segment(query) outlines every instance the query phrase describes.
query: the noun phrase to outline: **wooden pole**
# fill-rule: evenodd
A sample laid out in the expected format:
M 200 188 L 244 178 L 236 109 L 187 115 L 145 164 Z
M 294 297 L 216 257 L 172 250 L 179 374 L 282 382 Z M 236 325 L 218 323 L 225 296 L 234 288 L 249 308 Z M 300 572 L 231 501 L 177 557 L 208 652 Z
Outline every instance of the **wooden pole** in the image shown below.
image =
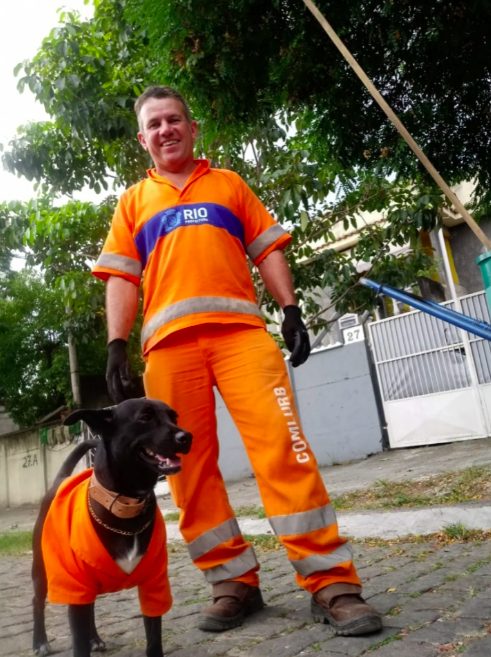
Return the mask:
M 450 188 L 412 137 L 406 128 L 373 84 L 356 60 L 337 35 L 329 23 L 311 0 L 302 0 L 317 20 L 375 100 L 393 124 L 436 183 L 448 199 L 458 211 L 479 240 L 484 245 L 488 251 L 491 250 L 491 240 L 485 234 L 455 194 Z
M 80 382 L 78 358 L 75 340 L 70 332 L 68 336 L 68 347 L 70 371 L 70 376 L 73 399 L 75 407 L 79 408 L 81 405 L 81 399 Z

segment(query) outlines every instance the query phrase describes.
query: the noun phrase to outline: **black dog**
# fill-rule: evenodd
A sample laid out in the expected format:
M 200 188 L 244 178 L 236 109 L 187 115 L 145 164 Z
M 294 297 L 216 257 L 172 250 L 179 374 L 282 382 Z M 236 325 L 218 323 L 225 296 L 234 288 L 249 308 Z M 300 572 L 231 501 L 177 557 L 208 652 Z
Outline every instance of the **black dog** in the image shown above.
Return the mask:
M 159 476 L 176 473 L 181 469 L 178 454 L 187 454 L 191 445 L 191 435 L 176 425 L 177 414 L 163 402 L 143 398 L 127 400 L 111 408 L 99 410 L 77 410 L 67 417 L 64 424 L 72 424 L 82 419 L 102 440 L 87 441 L 78 445 L 63 464 L 53 484 L 43 500 L 33 535 L 33 559 L 32 574 L 34 590 L 33 605 L 34 625 L 33 648 L 36 654 L 43 657 L 50 652 L 45 627 L 44 611 L 47 594 L 52 601 L 68 604 L 68 615 L 73 641 L 73 657 L 90 657 L 91 650 L 104 650 L 105 646 L 97 632 L 94 616 L 94 601 L 97 593 L 138 586 L 147 642 L 146 657 L 163 657 L 161 634 L 161 616 L 170 605 L 166 566 L 165 531 L 162 517 L 157 505 L 154 490 Z M 86 470 L 67 479 L 84 453 L 95 447 L 94 471 Z M 88 535 L 81 553 L 75 545 L 73 537 L 87 531 Z M 156 566 L 146 565 L 154 551 Z M 144 613 L 144 599 L 151 608 L 151 613 Z M 97 571 L 98 558 L 105 567 Z M 132 583 L 138 576 L 145 581 Z M 118 576 L 123 582 L 116 587 Z M 89 554 L 84 560 L 83 548 Z M 69 601 L 62 599 L 67 591 Z M 160 595 L 169 598 L 162 602 Z

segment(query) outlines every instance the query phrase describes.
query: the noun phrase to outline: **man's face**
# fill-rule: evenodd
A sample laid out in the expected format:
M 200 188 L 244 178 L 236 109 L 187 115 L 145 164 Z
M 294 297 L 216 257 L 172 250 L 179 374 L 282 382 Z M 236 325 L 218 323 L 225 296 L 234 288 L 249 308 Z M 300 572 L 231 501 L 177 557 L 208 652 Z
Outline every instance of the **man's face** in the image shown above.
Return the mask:
M 143 147 L 150 155 L 159 174 L 186 172 L 187 167 L 193 162 L 193 152 L 194 142 L 197 132 L 197 125 L 195 121 L 188 121 L 183 106 L 179 100 L 172 98 L 149 98 L 141 109 L 139 117 L 140 130 L 138 134 L 138 138 Z

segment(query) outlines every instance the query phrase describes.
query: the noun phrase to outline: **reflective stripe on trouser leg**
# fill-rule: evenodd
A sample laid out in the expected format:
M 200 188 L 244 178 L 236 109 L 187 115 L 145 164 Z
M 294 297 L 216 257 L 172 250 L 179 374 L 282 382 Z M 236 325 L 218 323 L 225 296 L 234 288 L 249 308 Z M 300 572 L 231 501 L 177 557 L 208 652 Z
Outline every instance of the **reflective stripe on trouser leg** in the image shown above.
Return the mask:
M 234 329 L 220 340 L 219 351 L 213 353 L 211 362 L 220 392 L 241 434 L 254 470 L 267 515 L 274 530 L 287 550 L 288 557 L 297 573 L 297 580 L 301 586 L 312 592 L 331 584 L 343 582 L 359 585 L 360 581 L 353 563 L 351 549 L 344 538 L 339 536 L 337 521 L 314 456 L 301 428 L 294 402 L 287 370 L 281 353 L 270 336 L 262 329 Z
M 252 548 L 243 538 L 229 503 L 228 497 L 218 465 L 218 442 L 216 434 L 215 402 L 213 388 L 214 380 L 201 344 L 197 338 L 198 330 L 181 331 L 165 341 L 147 355 L 144 379 L 146 395 L 151 398 L 161 399 L 177 411 L 179 424 L 194 435 L 190 454 L 182 456 L 182 471 L 167 478 L 173 499 L 181 511 L 180 528 L 194 562 L 204 573 L 208 581 L 212 582 L 233 579 L 254 585 L 258 583 L 257 571 L 259 567 Z
M 338 533 L 336 513 L 330 503 L 322 507 L 287 515 L 268 517 L 269 521 L 274 531 L 288 551 L 292 564 L 296 571 L 299 584 L 308 590 L 314 592 L 325 586 L 342 581 L 352 584 L 361 585 L 352 562 L 352 548 Z M 315 551 L 315 545 L 327 544 L 331 549 L 327 552 Z M 302 536 L 303 545 L 299 545 L 298 536 Z M 353 577 L 343 577 L 352 570 Z
M 211 529 L 189 543 L 188 548 L 192 560 L 199 565 L 201 559 L 205 558 L 210 566 L 210 556 L 217 547 L 221 553 L 227 547 L 237 543 L 241 547 L 242 538 L 239 526 L 235 518 L 231 518 L 219 526 Z M 229 558 L 225 563 L 217 562 L 215 566 L 207 568 L 204 572 L 206 579 L 211 583 L 237 578 L 252 570 L 256 571 L 258 564 L 253 547 L 248 547 L 233 558 Z

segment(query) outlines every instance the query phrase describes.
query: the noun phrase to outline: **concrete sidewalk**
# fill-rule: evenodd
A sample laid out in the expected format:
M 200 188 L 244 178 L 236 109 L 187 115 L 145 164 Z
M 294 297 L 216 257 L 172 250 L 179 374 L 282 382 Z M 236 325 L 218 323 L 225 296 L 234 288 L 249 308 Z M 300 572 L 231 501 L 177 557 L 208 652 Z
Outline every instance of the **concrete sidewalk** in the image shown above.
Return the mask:
M 173 609 L 163 619 L 164 650 L 167 657 L 360 657 L 489 657 L 491 653 L 491 553 L 489 542 L 458 542 L 447 545 L 430 539 L 414 542 L 407 540 L 357 542 L 356 536 L 392 537 L 401 533 L 428 533 L 454 522 L 485 528 L 490 521 L 491 500 L 485 504 L 377 513 L 339 514 L 341 530 L 354 538 L 354 559 L 364 586 L 364 596 L 384 614 L 384 628 L 381 633 L 366 637 L 346 638 L 334 636 L 328 626 L 313 623 L 309 611 L 309 595 L 296 586 L 293 572 L 282 549 L 267 550 L 259 545 L 256 549 L 261 566 L 261 585 L 267 607 L 247 620 L 242 627 L 217 635 L 200 632 L 196 627 L 199 611 L 209 600 L 209 587 L 191 562 L 184 546 L 177 536 L 169 544 L 169 570 L 174 599 Z M 389 451 L 358 462 L 321 469 L 332 496 L 367 487 L 379 480 L 389 481 L 414 480 L 475 465 L 491 465 L 491 438 L 422 448 Z M 0 657 L 26 657 L 31 654 L 32 623 L 30 605 L 32 595 L 30 578 L 31 556 L 0 557 Z M 107 657 L 144 657 L 144 633 L 135 589 L 97 598 L 96 611 L 100 633 L 107 642 Z M 71 657 L 70 640 L 65 608 L 49 604 L 47 611 L 48 634 L 58 657 Z M 0 532 L 32 528 L 37 509 L 24 507 L 0 512 Z M 228 485 L 232 504 L 236 507 L 261 505 L 255 481 L 251 478 Z M 269 531 L 269 526 L 260 523 L 253 532 L 247 524 L 261 521 L 240 518 L 243 529 L 249 533 Z M 170 498 L 165 495 L 159 500 L 164 513 L 174 510 Z M 170 533 L 176 531 L 175 523 L 168 523 Z

